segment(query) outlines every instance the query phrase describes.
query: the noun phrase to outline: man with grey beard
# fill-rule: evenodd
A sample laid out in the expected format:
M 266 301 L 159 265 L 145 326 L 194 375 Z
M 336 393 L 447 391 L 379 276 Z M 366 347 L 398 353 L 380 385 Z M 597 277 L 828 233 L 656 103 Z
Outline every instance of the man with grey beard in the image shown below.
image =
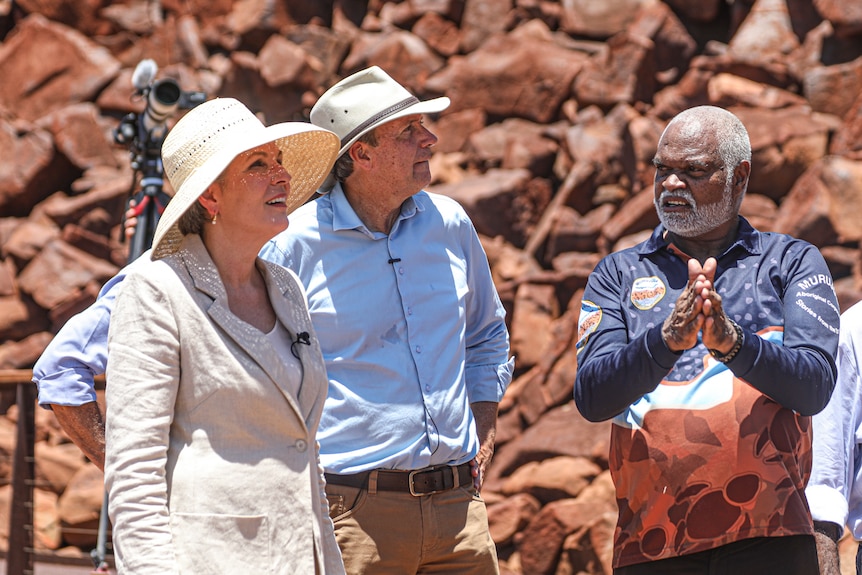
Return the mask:
M 825 408 L 835 383 L 839 317 L 838 306 L 828 268 L 816 247 L 790 236 L 756 231 L 739 213 L 751 171 L 751 147 L 746 129 L 735 115 L 718 107 L 702 106 L 683 111 L 669 122 L 659 141 L 655 157 L 654 203 L 661 223 L 647 241 L 603 258 L 591 275 L 582 300 L 577 347 L 579 365 L 574 394 L 579 411 L 590 421 L 612 420 L 609 463 L 620 505 L 612 559 L 616 575 L 698 573 L 817 574 L 818 566 L 813 526 L 804 491 L 811 469 L 811 416 Z

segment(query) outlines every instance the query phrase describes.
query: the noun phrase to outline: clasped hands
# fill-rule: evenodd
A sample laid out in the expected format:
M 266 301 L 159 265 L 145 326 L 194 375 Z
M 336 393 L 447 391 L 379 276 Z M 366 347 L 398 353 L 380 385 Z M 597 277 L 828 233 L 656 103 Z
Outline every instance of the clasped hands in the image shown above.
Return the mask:
M 688 260 L 688 272 L 689 280 L 685 290 L 681 293 L 671 314 L 664 322 L 662 328 L 662 336 L 665 343 L 671 351 L 680 352 L 694 347 L 698 341 L 698 333 L 702 334 L 702 341 L 707 348 L 725 354 L 734 348 L 738 336 L 733 323 L 724 312 L 721 297 L 714 288 L 714 281 L 717 264 L 715 258 L 709 257 L 702 266 L 699 261 L 693 258 Z

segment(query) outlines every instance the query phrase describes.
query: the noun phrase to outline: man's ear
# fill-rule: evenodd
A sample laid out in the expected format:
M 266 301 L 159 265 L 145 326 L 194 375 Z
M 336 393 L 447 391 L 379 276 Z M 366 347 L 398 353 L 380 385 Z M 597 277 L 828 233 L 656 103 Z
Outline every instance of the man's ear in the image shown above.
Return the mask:
M 751 165 L 749 161 L 741 161 L 734 169 L 731 181 L 730 189 L 733 203 L 738 214 L 741 205 L 747 190 L 749 176 L 751 169 Z
M 734 170 L 733 179 L 733 184 L 736 188 L 741 186 L 746 187 L 751 171 L 751 163 L 744 160 L 738 164 Z
M 368 145 L 364 142 L 359 141 L 353 144 L 348 152 L 353 160 L 355 166 L 361 165 L 366 167 L 370 166 L 371 159 L 368 151 Z

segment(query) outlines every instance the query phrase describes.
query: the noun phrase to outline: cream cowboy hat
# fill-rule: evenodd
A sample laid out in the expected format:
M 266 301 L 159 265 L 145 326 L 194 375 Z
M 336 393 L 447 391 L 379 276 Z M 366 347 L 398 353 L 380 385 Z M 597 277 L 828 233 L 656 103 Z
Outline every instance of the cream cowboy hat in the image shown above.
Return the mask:
M 425 101 L 420 101 L 379 67 L 373 66 L 345 78 L 334 85 L 321 96 L 310 112 L 311 124 L 333 131 L 339 138 L 342 144 L 337 156 L 342 155 L 363 135 L 381 124 L 405 116 L 415 114 L 435 113 L 445 110 L 450 104 L 449 97 L 440 97 Z
M 177 225 L 181 217 L 239 154 L 266 143 L 275 142 L 282 152 L 284 166 L 291 175 L 290 189 L 286 204 L 286 212 L 290 213 L 305 202 L 321 184 L 333 166 L 339 146 L 338 137 L 329 131 L 305 122 L 285 122 L 266 127 L 245 105 L 233 98 L 217 98 L 198 105 L 181 118 L 166 136 L 161 152 L 165 172 L 175 192 L 160 218 L 154 235 L 151 259 L 156 260 L 176 251 L 182 242 L 183 236 Z

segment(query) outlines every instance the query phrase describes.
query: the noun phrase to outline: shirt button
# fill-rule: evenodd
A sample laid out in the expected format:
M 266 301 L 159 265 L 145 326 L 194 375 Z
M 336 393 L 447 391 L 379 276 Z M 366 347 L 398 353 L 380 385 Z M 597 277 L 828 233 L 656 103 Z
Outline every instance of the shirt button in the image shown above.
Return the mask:
M 421 346 L 416 346 L 416 348 L 415 348 L 417 353 L 421 353 L 422 351 L 422 350 Z
M 412 315 L 412 308 L 410 307 L 407 308 L 407 313 L 408 315 Z
M 401 275 L 405 274 L 404 273 L 404 269 L 402 266 L 400 269 L 399 267 L 398 273 Z
M 430 392 L 430 385 L 426 385 L 425 388 L 425 390 Z
M 307 448 L 307 443 L 306 441 L 302 439 L 298 439 L 295 443 L 295 445 L 296 449 L 300 452 L 305 452 Z

